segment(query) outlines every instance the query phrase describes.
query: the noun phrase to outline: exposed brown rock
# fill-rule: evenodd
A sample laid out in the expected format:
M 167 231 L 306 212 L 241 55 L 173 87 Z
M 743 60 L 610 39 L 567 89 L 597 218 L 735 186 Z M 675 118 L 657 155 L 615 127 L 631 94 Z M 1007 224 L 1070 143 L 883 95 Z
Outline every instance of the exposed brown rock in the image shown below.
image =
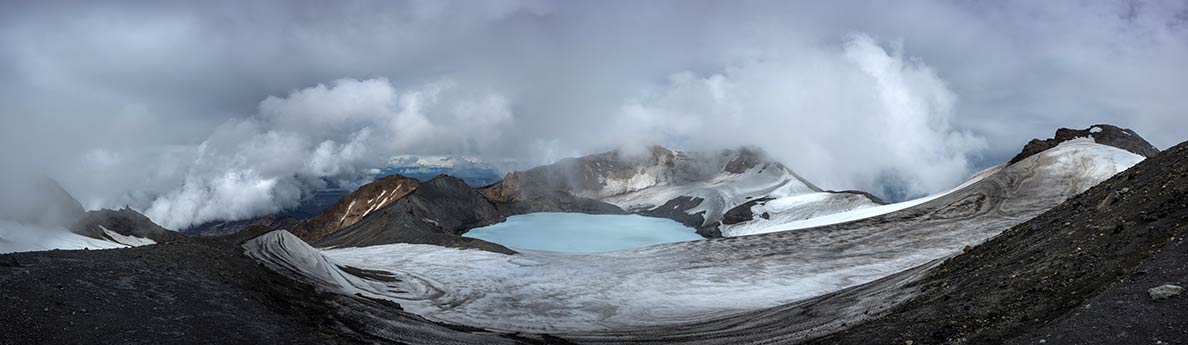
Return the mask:
M 488 199 L 494 202 L 504 202 L 523 201 L 524 196 L 521 190 L 522 172 L 512 172 L 505 175 L 503 179 L 493 184 L 479 188 L 478 192 Z
M 421 185 L 418 180 L 398 175 L 391 175 L 376 180 L 360 187 L 340 200 L 317 216 L 299 224 L 290 231 L 300 238 L 308 242 L 316 241 L 337 232 L 354 224 L 370 213 L 389 205 L 404 197 Z
M 375 210 L 373 214 L 318 241 L 310 241 L 313 245 L 321 247 L 357 247 L 396 243 L 429 244 L 448 247 L 480 249 L 505 254 L 515 254 L 512 250 L 497 244 L 460 236 L 470 229 L 502 222 L 505 218 L 493 204 L 460 179 L 444 175 L 440 175 L 420 185 L 415 191 L 388 206 Z

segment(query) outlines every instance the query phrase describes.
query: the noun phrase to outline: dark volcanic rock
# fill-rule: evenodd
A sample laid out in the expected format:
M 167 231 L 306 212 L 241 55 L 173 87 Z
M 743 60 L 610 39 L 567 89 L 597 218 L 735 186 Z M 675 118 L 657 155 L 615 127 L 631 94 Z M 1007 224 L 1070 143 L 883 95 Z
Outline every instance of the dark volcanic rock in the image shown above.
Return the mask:
M 356 223 L 372 212 L 396 202 L 418 188 L 421 184 L 418 180 L 398 175 L 389 175 L 359 187 L 355 191 L 340 199 L 322 213 L 291 228 L 291 232 L 307 242 L 313 242 L 331 235 Z
M 191 236 L 221 236 L 235 234 L 253 226 L 261 226 L 270 230 L 289 229 L 293 229 L 300 221 L 292 217 L 276 215 L 268 215 L 251 219 L 232 221 L 218 221 L 206 223 L 183 230 L 182 233 Z
M 740 174 L 763 163 L 765 159 L 763 152 L 755 148 L 743 147 L 738 150 L 738 155 L 732 160 L 727 163 L 724 168 L 725 171 L 735 174 Z M 729 155 L 733 153 L 730 151 L 726 151 L 722 154 Z
M 411 193 L 388 206 L 375 210 L 353 225 L 312 243 L 318 246 L 365 246 L 396 243 L 430 244 L 453 247 L 480 249 L 510 254 L 514 251 L 490 242 L 460 236 L 470 229 L 502 222 L 506 218 L 492 203 L 460 179 L 441 175 L 426 182 Z
M 890 314 L 814 342 L 834 344 L 869 343 L 903 343 L 909 339 L 917 343 L 1038 343 L 1041 339 L 1050 344 L 1106 344 L 1139 343 L 1184 339 L 1188 323 L 1184 298 L 1153 302 L 1147 295 L 1149 287 L 1188 280 L 1187 250 L 1183 240 L 1188 233 L 1188 143 L 1183 143 L 1146 160 L 1033 219 L 1016 226 L 961 255 L 949 259 L 914 285 L 924 291 L 918 296 L 894 308 Z
M 754 219 L 752 207 L 759 203 L 773 200 L 773 198 L 767 197 L 754 199 L 728 210 L 724 215 L 722 222 L 723 224 L 730 225 L 750 221 Z
M 868 192 L 859 190 L 850 190 L 838 191 L 828 190 L 824 192 L 842 194 L 853 194 L 860 195 L 868 199 L 872 202 L 879 205 L 886 205 L 887 203 L 883 200 L 877 196 Z
M 104 229 L 126 236 L 132 236 L 150 239 L 158 243 L 173 241 L 185 237 L 180 233 L 166 229 L 154 223 L 150 219 L 136 211 L 129 208 L 118 210 L 105 209 L 87 212 L 77 223 L 70 227 L 71 231 L 86 236 L 98 239 L 114 240 L 105 233 Z
M 722 238 L 718 223 L 705 224 L 704 212 L 700 212 L 691 214 L 686 212 L 700 205 L 705 199 L 695 197 L 681 196 L 668 201 L 664 204 L 651 210 L 646 210 L 637 212 L 638 214 L 646 216 L 672 219 L 685 225 L 695 229 L 700 236 L 708 238 Z
M 497 183 L 480 188 L 478 192 L 495 204 L 504 216 L 508 216 L 538 212 L 573 212 L 595 214 L 627 214 L 627 212 L 614 205 L 593 199 L 576 196 L 566 191 L 539 187 L 531 187 L 527 190 L 523 189 L 522 180 L 526 173 L 514 172 L 506 175 L 504 179 Z
M 530 198 L 508 202 L 494 202 L 496 207 L 504 216 L 508 216 L 539 212 L 571 212 L 593 214 L 629 214 L 617 206 L 597 200 L 574 196 L 568 193 L 559 191 L 552 192 L 542 192 L 534 195 Z
M 1116 147 L 1146 157 L 1152 157 L 1160 151 L 1132 130 L 1105 124 L 1098 124 L 1082 130 L 1063 128 L 1058 129 L 1054 137 L 1046 140 L 1033 139 L 1025 146 L 1021 152 L 1008 162 L 1012 164 L 1038 153 L 1054 147 L 1063 142 L 1077 138 L 1092 137 L 1097 143 Z

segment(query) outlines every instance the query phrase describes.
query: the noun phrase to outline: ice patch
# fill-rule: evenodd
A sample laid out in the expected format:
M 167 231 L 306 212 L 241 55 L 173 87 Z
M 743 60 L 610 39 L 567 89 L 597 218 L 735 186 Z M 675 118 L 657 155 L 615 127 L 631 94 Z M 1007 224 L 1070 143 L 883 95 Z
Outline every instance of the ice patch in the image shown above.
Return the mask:
M 63 228 L 47 228 L 0 220 L 0 253 L 39 251 L 58 249 L 69 250 L 123 248 L 128 246 L 119 243 L 91 238 L 73 233 Z
M 844 212 L 840 212 L 812 218 L 782 223 L 768 224 L 764 227 L 753 227 L 737 229 L 731 232 L 730 236 L 740 236 L 811 228 L 848 222 L 883 215 L 902 210 L 922 204 L 959 190 L 979 181 L 991 175 L 1004 167 L 1004 165 L 1000 165 L 985 170 L 976 174 L 965 182 L 949 190 L 922 198 L 891 204 L 870 207 L 858 208 Z
M 352 200 L 348 206 L 347 210 L 344 212 L 339 222 L 340 224 L 345 221 L 345 219 L 355 204 L 356 200 Z
M 156 244 L 155 240 L 134 236 L 126 236 L 110 230 L 100 225 L 99 226 L 109 238 L 119 243 L 131 246 L 139 246 Z

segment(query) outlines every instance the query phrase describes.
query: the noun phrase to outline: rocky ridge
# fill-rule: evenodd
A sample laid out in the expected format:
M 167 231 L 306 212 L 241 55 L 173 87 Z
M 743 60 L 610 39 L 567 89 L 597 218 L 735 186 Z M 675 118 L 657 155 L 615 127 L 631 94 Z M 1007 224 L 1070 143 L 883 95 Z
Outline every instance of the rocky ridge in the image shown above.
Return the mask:
M 1053 138 L 1043 140 L 1033 139 L 1025 145 L 1021 152 L 1009 160 L 1010 165 L 1040 152 L 1053 148 L 1063 142 L 1079 138 L 1092 138 L 1096 143 L 1116 147 L 1146 157 L 1151 157 L 1159 153 L 1160 151 L 1132 130 L 1106 124 L 1097 124 L 1083 130 L 1064 128 L 1058 129 Z
M 148 239 L 158 243 L 173 241 L 186 237 L 178 232 L 166 229 L 154 223 L 150 219 L 136 211 L 128 208 L 118 210 L 104 209 L 86 212 L 70 229 L 74 232 L 89 237 L 123 243 L 121 239 L 111 233 L 126 236 Z
M 341 230 L 351 226 L 373 212 L 396 202 L 416 190 L 422 184 L 418 180 L 398 175 L 389 175 L 362 186 L 336 202 L 330 207 L 318 215 L 293 227 L 290 231 L 307 242 L 313 242 L 334 234 Z

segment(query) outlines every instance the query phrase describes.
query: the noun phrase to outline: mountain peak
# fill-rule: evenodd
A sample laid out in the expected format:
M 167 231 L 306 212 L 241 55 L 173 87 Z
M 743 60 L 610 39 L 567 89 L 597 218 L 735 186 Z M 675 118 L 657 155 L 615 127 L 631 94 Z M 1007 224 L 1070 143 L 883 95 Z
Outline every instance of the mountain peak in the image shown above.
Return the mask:
M 370 213 L 391 204 L 410 193 L 422 184 L 418 180 L 397 174 L 393 174 L 378 179 L 362 186 L 341 199 L 317 216 L 299 224 L 292 229 L 293 234 L 307 241 L 313 241 L 327 236 L 352 225 Z M 438 180 L 440 176 L 432 180 Z
M 1054 137 L 1045 140 L 1033 139 L 1024 147 L 1022 151 L 1008 162 L 1012 164 L 1038 153 L 1057 146 L 1063 142 L 1078 138 L 1092 138 L 1096 143 L 1110 146 L 1125 150 L 1146 157 L 1151 157 L 1159 153 L 1160 151 L 1132 130 L 1107 124 L 1097 124 L 1082 130 L 1063 128 L 1057 130 Z

